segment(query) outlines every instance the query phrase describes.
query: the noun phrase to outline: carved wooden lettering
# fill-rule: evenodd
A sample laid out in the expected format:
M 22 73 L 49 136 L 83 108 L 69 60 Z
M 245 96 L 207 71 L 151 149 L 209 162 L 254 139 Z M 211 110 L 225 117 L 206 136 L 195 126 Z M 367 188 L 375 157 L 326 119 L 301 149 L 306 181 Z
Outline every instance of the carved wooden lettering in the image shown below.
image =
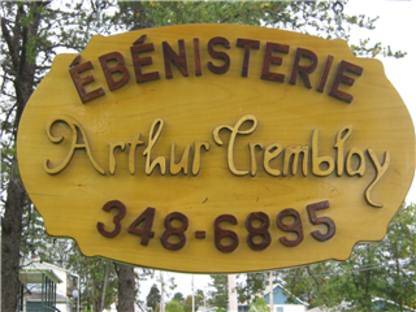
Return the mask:
M 247 242 L 250 248 L 257 251 L 263 250 L 269 246 L 271 242 L 271 236 L 269 230 L 270 221 L 268 216 L 262 212 L 255 212 L 250 214 L 247 218 L 245 223 L 247 230 L 249 233 L 247 237 Z M 254 220 L 259 220 L 262 224 L 258 227 L 253 227 L 253 223 Z M 258 243 L 253 241 L 255 236 L 260 236 L 262 239 L 262 241 Z
M 345 151 L 345 145 L 353 133 L 352 125 L 347 125 L 338 130 L 335 136 L 335 157 L 319 154 L 319 129 L 312 129 L 311 145 L 300 145 L 284 147 L 279 143 L 271 143 L 265 147 L 263 142 L 248 143 L 248 152 L 246 156 L 249 162 L 249 169 L 236 168 L 235 159 L 242 156 L 235 154 L 235 146 L 237 138 L 241 135 L 250 135 L 256 131 L 258 124 L 257 117 L 249 114 L 241 117 L 234 126 L 222 125 L 215 127 L 212 133 L 213 141 L 221 147 L 224 143 L 220 137 L 221 130 L 230 130 L 230 135 L 226 150 L 226 161 L 229 171 L 236 176 L 249 175 L 256 178 L 259 169 L 257 163 L 258 156 L 262 157 L 262 167 L 267 174 L 273 177 L 285 177 L 297 174 L 299 163 L 301 164 L 301 172 L 304 177 L 308 177 L 310 170 L 314 176 L 325 177 L 335 171 L 337 176 L 341 177 L 345 174 L 349 176 L 357 175 L 361 177 L 365 175 L 368 160 L 364 157 L 364 151 L 357 147 L 351 147 L 349 151 Z M 162 135 L 164 127 L 164 122 L 160 117 L 153 121 L 150 127 L 147 145 L 142 154 L 145 158 L 145 165 L 144 172 L 150 177 L 158 166 L 161 174 L 165 176 L 166 172 L 174 176 L 181 172 L 187 176 L 190 169 L 193 177 L 199 175 L 202 167 L 202 151 L 208 152 L 211 146 L 209 142 L 196 140 L 191 144 L 186 145 L 179 160 L 176 155 L 177 143 L 171 144 L 169 157 L 163 156 L 152 157 L 154 149 Z M 49 158 L 44 164 L 44 170 L 51 175 L 60 173 L 67 167 L 77 149 L 85 149 L 92 165 L 100 174 L 106 174 L 93 157 L 92 148 L 88 140 L 87 133 L 77 121 L 67 116 L 61 116 L 50 120 L 46 127 L 49 140 L 57 144 L 63 140 L 63 136 L 55 137 L 52 133 L 52 127 L 57 122 L 62 122 L 72 129 L 72 145 L 67 155 L 59 165 L 51 167 Z M 110 175 L 115 175 L 117 167 L 116 150 L 124 151 L 129 146 L 127 168 L 133 176 L 136 172 L 137 147 L 147 144 L 139 132 L 133 139 L 127 142 L 123 141 L 109 142 L 108 166 Z M 385 173 L 390 165 L 389 154 L 386 150 L 387 160 L 381 166 L 371 148 L 367 148 L 367 152 L 370 156 L 370 161 L 376 169 L 376 174 L 374 180 L 367 188 L 364 195 L 368 203 L 376 208 L 383 205 L 371 200 L 370 192 Z M 256 151 L 264 151 L 258 155 Z
M 344 171 L 344 146 L 345 144 L 351 136 L 352 134 L 352 125 L 347 125 L 339 130 L 337 134 L 336 139 L 334 146 L 337 150 L 337 157 L 336 155 L 337 163 L 337 168 L 336 172 L 338 176 L 342 175 Z
M 353 64 L 342 60 L 339 65 L 338 69 L 329 94 L 334 97 L 349 103 L 351 103 L 353 99 L 353 95 L 349 94 L 338 89 L 341 83 L 348 84 L 346 85 L 353 86 L 355 79 L 344 75 L 345 71 L 355 74 L 359 76 L 363 73 L 363 68 L 359 66 Z
M 186 236 L 185 232 L 188 228 L 189 222 L 187 218 L 184 214 L 177 212 L 173 212 L 166 216 L 164 223 L 165 229 L 166 229 L 163 233 L 160 239 L 162 244 L 166 249 L 173 250 L 178 250 L 184 247 L 186 243 Z M 180 220 L 183 224 L 179 227 L 175 227 L 170 223 L 174 220 Z M 170 236 L 175 236 L 179 238 L 179 242 L 173 243 L 169 241 Z
M 262 70 L 261 79 L 280 82 L 284 82 L 285 74 L 277 73 L 270 71 L 270 65 L 282 65 L 282 57 L 273 56 L 273 52 L 279 52 L 284 54 L 288 54 L 289 50 L 289 46 L 287 45 L 268 42 L 267 41 L 266 46 Z
M 152 173 L 156 166 L 159 166 L 161 174 L 164 175 L 166 172 L 166 158 L 162 156 L 158 156 L 153 160 L 151 159 L 152 153 L 154 147 L 157 143 L 163 131 L 164 125 L 164 121 L 160 118 L 155 120 L 152 124 L 150 128 L 149 135 L 149 143 L 146 149 L 144 150 L 143 155 L 146 156 L 146 166 L 145 171 L 148 176 Z
M 216 37 L 211 39 L 208 43 L 208 51 L 211 57 L 215 58 L 216 59 L 220 59 L 224 61 L 224 65 L 218 66 L 214 65 L 210 60 L 208 63 L 208 68 L 212 73 L 217 74 L 223 74 L 227 73 L 230 67 L 231 61 L 229 56 L 227 53 L 214 50 L 214 46 L 219 44 L 223 45 L 226 49 L 230 49 L 230 43 L 226 38 L 220 37 Z
M 353 147 L 348 153 L 346 163 L 346 170 L 348 174 L 348 175 L 352 176 L 357 175 L 362 177 L 364 175 L 366 168 L 364 153 L 359 149 L 355 147 Z M 352 169 L 352 159 L 355 155 L 358 160 L 359 164 L 356 169 Z
M 204 141 L 195 141 L 194 144 L 194 156 L 192 164 L 192 173 L 194 176 L 198 175 L 201 169 L 202 163 L 202 157 L 201 153 L 205 148 L 205 151 L 209 151 L 211 146 L 208 142 Z
M 95 81 L 95 77 L 91 74 L 84 77 L 80 77 L 80 74 L 84 73 L 85 71 L 93 69 L 92 61 L 87 61 L 87 62 L 71 67 L 69 71 L 73 81 L 80 98 L 84 104 L 101 96 L 105 95 L 104 89 L 101 87 L 90 92 L 87 92 L 84 86 L 91 83 Z
M 257 169 L 256 152 L 255 154 L 256 148 L 262 151 L 263 147 L 263 144 L 261 143 L 249 143 L 250 162 L 250 175 L 252 176 L 256 176 L 257 174 Z
M 141 240 L 140 244 L 144 246 L 148 246 L 149 242 L 149 241 L 152 237 L 153 239 L 155 234 L 152 230 L 153 223 L 155 214 L 156 213 L 156 209 L 151 207 L 149 207 L 129 226 L 128 231 L 128 233 L 135 234 L 141 236 Z M 143 223 L 143 225 L 141 229 L 136 228 L 142 223 Z
M 163 51 L 165 68 L 165 75 L 167 79 L 173 78 L 172 67 L 172 62 L 177 67 L 183 76 L 187 77 L 188 75 L 187 59 L 186 58 L 185 44 L 184 40 L 178 40 L 178 44 L 179 54 L 176 54 L 171 47 L 167 42 L 162 42 Z
M 288 232 L 293 232 L 297 234 L 297 238 L 294 240 L 290 240 L 285 236 L 279 238 L 280 242 L 284 245 L 290 247 L 294 247 L 299 245 L 304 239 L 302 221 L 300 215 L 297 210 L 292 208 L 288 208 L 281 211 L 278 215 L 276 219 L 277 226 L 283 231 Z M 283 220 L 289 217 L 294 218 L 294 222 L 289 224 L 285 223 Z
M 90 161 L 94 169 L 101 174 L 104 175 L 106 174 L 102 168 L 96 161 L 92 154 L 92 152 L 86 133 L 81 125 L 78 121 L 71 117 L 67 116 L 60 116 L 49 120 L 46 126 L 46 133 L 48 138 L 52 143 L 57 144 L 61 143 L 64 139 L 63 135 L 57 137 L 52 134 L 52 128 L 55 123 L 62 122 L 66 124 L 71 130 L 72 134 L 71 146 L 69 151 L 67 155 L 60 164 L 55 166 L 54 168 L 50 168 L 50 161 L 51 160 L 47 159 L 44 164 L 44 170 L 49 174 L 57 174 L 64 170 L 69 164 L 76 150 L 81 149 L 85 150 Z
M 122 54 L 118 52 L 112 52 L 107 54 L 106 54 L 99 57 L 99 60 L 107 82 L 109 88 L 111 92 L 123 86 L 129 82 L 130 76 L 129 72 L 125 65 L 125 60 Z M 112 78 L 115 73 L 121 74 L 121 78 L 116 81 Z M 115 60 L 118 64 L 110 68 L 108 65 L 109 62 Z
M 181 158 L 179 162 L 177 163 L 175 162 L 176 148 L 176 143 L 172 143 L 171 145 L 170 164 L 169 169 L 171 174 L 174 175 L 178 174 L 182 171 L 184 175 L 188 175 L 188 165 L 190 149 L 190 145 L 187 145 L 184 150 Z
M 323 92 L 327 82 L 334 58 L 332 55 L 328 55 L 326 59 L 325 63 L 321 76 L 317 89 L 318 92 Z
M 226 230 L 220 227 L 220 224 L 224 222 L 228 222 L 233 225 L 237 225 L 238 223 L 237 219 L 231 215 L 221 215 L 217 217 L 214 223 L 215 246 L 222 252 L 229 253 L 233 251 L 238 247 L 239 243 L 239 239 L 238 235 L 234 232 L 230 230 Z M 231 243 L 226 245 L 222 244 L 222 240 L 226 238 L 231 239 Z
M 309 78 L 309 74 L 313 73 L 316 68 L 318 63 L 318 59 L 315 53 L 307 49 L 297 48 L 295 55 L 295 58 L 290 78 L 289 83 L 295 85 L 299 73 L 302 78 L 303 82 L 306 88 L 312 88 L 312 86 Z M 311 62 L 311 64 L 307 66 L 301 66 L 300 63 L 303 57 L 308 58 Z
M 298 168 L 298 163 L 300 160 L 302 155 L 302 172 L 303 176 L 307 176 L 308 174 L 308 160 L 309 150 L 308 146 L 299 146 L 301 145 L 294 147 L 287 147 L 285 151 L 284 160 L 283 172 L 283 176 L 287 176 L 289 172 L 290 163 L 292 162 L 292 175 L 296 175 Z
M 331 218 L 327 217 L 317 217 L 316 212 L 318 210 L 326 209 L 329 208 L 329 202 L 327 201 L 317 203 L 313 204 L 307 206 L 307 210 L 311 223 L 315 225 L 321 224 L 325 224 L 328 228 L 327 233 L 323 234 L 319 231 L 318 230 L 311 233 L 312 236 L 317 240 L 323 242 L 328 240 L 334 236 L 336 231 L 336 227 L 334 222 Z
M 121 142 L 109 143 L 109 173 L 112 175 L 114 175 L 116 171 L 117 166 L 117 162 L 115 156 L 115 150 L 117 149 L 121 149 L 119 150 L 124 151 L 126 146 L 126 143 L 122 141 Z
M 243 77 L 247 77 L 249 69 L 250 61 L 251 50 L 254 49 L 259 49 L 260 45 L 260 41 L 256 40 L 242 39 L 237 39 L 237 47 L 240 47 L 244 48 L 244 52 L 242 68 L 241 76 Z
M 194 52 L 195 70 L 195 76 L 201 76 L 202 74 L 202 67 L 200 51 L 200 45 L 199 38 L 194 38 L 193 41 Z
M 231 172 L 237 176 L 243 176 L 248 174 L 250 170 L 240 170 L 235 167 L 234 158 L 234 147 L 235 141 L 238 135 L 247 135 L 252 133 L 256 130 L 258 122 L 256 117 L 253 115 L 245 115 L 239 119 L 236 123 L 234 127 L 226 125 L 221 125 L 216 127 L 213 132 L 213 138 L 216 144 L 223 145 L 223 143 L 219 135 L 222 129 L 228 129 L 231 133 L 227 151 L 227 160 L 228 166 Z M 244 122 L 251 122 L 252 126 L 246 130 L 240 130 Z
M 144 144 L 144 141 L 141 140 L 141 133 L 139 133 L 129 142 L 128 143 L 129 147 L 130 145 L 128 157 L 128 162 L 129 172 L 133 175 L 135 174 L 136 170 L 136 153 L 137 147 Z
M 140 57 L 140 53 L 150 52 L 154 51 L 154 43 L 149 43 L 143 44 L 147 36 L 143 35 L 138 39 L 130 49 L 132 59 L 135 73 L 136 81 L 137 83 L 141 83 L 161 79 L 158 71 L 151 72 L 147 73 L 142 73 L 142 66 L 145 66 L 153 64 L 152 57 L 148 56 L 144 57 Z
M 120 233 L 122 226 L 120 222 L 125 216 L 126 214 L 126 206 L 121 202 L 117 200 L 107 202 L 103 207 L 102 210 L 108 212 L 113 209 L 117 209 L 118 210 L 118 214 L 113 218 L 113 222 L 115 226 L 113 230 L 112 231 L 108 231 L 105 229 L 105 225 L 101 222 L 97 222 L 97 228 L 100 234 L 104 236 L 109 238 L 113 238 L 115 237 Z
M 334 168 L 334 161 L 332 157 L 328 155 L 322 156 L 318 156 L 319 154 L 318 141 L 319 133 L 319 129 L 314 129 L 312 135 L 312 171 L 314 175 L 321 176 L 327 176 L 329 175 L 333 172 Z M 327 167 L 326 169 L 322 169 L 321 167 L 322 165 Z
M 370 193 L 373 188 L 385 174 L 390 164 L 391 159 L 390 158 L 390 154 L 388 150 L 384 154 L 384 160 L 382 164 L 379 162 L 377 157 L 373 149 L 368 147 L 367 152 L 371 159 L 375 168 L 376 168 L 376 176 L 372 183 L 368 186 L 365 192 L 365 197 L 368 203 L 373 206 L 378 208 L 382 208 L 384 204 L 374 202 L 370 197 Z
M 265 149 L 264 153 L 263 164 L 264 170 L 269 174 L 273 176 L 277 177 L 281 175 L 281 170 L 277 169 L 278 168 L 273 168 L 270 166 L 270 162 L 275 159 L 283 152 L 283 148 L 281 144 L 277 143 L 275 143 L 268 145 Z

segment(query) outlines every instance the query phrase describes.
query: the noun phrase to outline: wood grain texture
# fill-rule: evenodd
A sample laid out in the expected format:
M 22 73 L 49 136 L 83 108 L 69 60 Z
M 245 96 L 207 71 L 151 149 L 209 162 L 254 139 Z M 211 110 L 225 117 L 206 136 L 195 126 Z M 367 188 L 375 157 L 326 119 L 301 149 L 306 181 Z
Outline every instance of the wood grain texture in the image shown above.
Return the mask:
M 387 78 L 379 61 L 354 57 L 345 42 L 338 39 L 329 41 L 301 34 L 259 27 L 211 24 L 146 29 L 108 37 L 94 36 L 75 65 L 69 69 L 77 54 L 57 55 L 50 72 L 33 94 L 24 111 L 19 128 L 17 149 L 20 173 L 28 194 L 44 219 L 47 231 L 52 235 L 74 237 L 85 255 L 98 255 L 137 265 L 186 272 L 235 272 L 269 270 L 333 259 L 348 259 L 355 242 L 382 240 L 389 223 L 407 194 L 415 171 L 415 132 L 407 108 Z M 285 209 L 293 209 L 290 216 L 284 218 L 285 227 L 273 221 L 269 225 L 270 244 L 262 250 L 253 250 L 247 243 L 248 232 L 245 223 L 249 214 L 262 211 L 272 221 Z M 118 89 L 110 90 L 99 57 L 114 52 L 121 54 L 131 79 Z M 295 86 L 289 83 L 297 48 L 312 51 L 317 59 L 315 71 L 307 72 L 311 89 L 304 86 L 299 75 Z M 176 211 L 187 218 L 188 226 L 166 240 L 177 250 L 166 249 L 160 239 L 165 231 L 165 219 Z M 115 238 L 104 237 L 96 228 L 100 221 L 108 233 L 113 232 L 116 209 L 107 212 L 101 208 L 112 199 L 126 206 L 126 215 L 120 222 L 121 229 Z M 149 206 L 155 209 L 151 228 L 145 228 L 149 236 L 141 245 L 141 237 L 127 230 Z M 251 49 L 246 78 L 240 77 L 244 62 L 244 49 L 236 46 L 238 38 L 259 41 L 259 49 Z M 222 246 L 232 246 L 229 252 L 218 250 L 215 240 L 215 220 L 222 215 L 233 216 L 216 224 L 229 236 L 221 240 Z M 163 42 L 167 42 L 177 56 L 168 55 L 173 73 L 171 79 L 166 79 Z M 327 201 L 329 208 L 314 210 L 316 219 L 311 221 L 307 206 Z M 328 239 L 331 230 L 323 218 L 332 219 L 337 231 Z M 77 88 L 68 70 L 74 70 L 79 77 Z M 298 65 L 308 67 L 312 61 L 303 56 Z M 182 228 L 181 220 L 174 219 L 170 223 L 173 228 Z M 206 239 L 196 238 L 197 231 L 206 233 Z M 179 73 L 184 70 L 185 53 L 188 77 Z M 123 76 L 115 71 L 112 76 L 116 82 Z M 320 241 L 310 233 L 321 233 L 324 241 Z M 253 244 L 260 244 L 263 239 L 254 237 Z M 85 90 L 82 100 L 76 88 Z M 199 49 L 195 50 L 195 38 L 199 39 Z M 100 96 L 93 95 L 95 90 L 103 90 Z

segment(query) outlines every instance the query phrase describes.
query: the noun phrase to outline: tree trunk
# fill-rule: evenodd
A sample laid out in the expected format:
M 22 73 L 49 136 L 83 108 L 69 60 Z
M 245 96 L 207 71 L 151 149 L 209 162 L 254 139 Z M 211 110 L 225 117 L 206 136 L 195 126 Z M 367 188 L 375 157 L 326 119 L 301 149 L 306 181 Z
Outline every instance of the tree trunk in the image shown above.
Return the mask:
M 107 285 L 108 281 L 109 270 L 109 266 L 107 263 L 105 270 L 105 272 L 103 284 L 101 296 L 100 306 L 99 307 L 99 312 L 103 311 L 104 310 L 105 298 Z
M 7 21 L 3 16 L 1 19 L 1 26 L 2 36 L 6 44 L 11 62 L 12 70 L 14 74 L 14 86 L 16 98 L 16 109 L 13 132 L 13 140 L 17 139 L 16 138 L 18 123 L 24 108 L 34 88 L 35 64 L 28 60 L 29 39 L 35 38 L 38 34 L 38 29 L 40 21 L 40 14 L 38 8 L 47 4 L 45 3 L 33 3 L 29 4 L 17 4 L 15 20 L 14 23 L 10 23 L 13 17 L 9 15 Z M 25 190 L 22 184 L 20 177 L 17 172 L 17 158 L 15 154 L 11 160 L 10 179 L 7 189 L 7 198 L 5 206 L 5 212 L 2 224 L 2 280 L 2 294 L 1 311 L 6 312 L 15 312 L 17 309 L 19 289 L 19 256 L 22 228 L 22 218 L 25 201 Z M 22 20 L 27 19 L 30 14 L 32 21 L 29 25 L 22 24 Z M 23 6 L 28 6 L 26 11 Z
M 124 264 L 117 264 L 118 288 L 118 306 L 117 310 L 120 312 L 134 312 L 135 294 L 135 286 L 134 267 Z
M 19 288 L 19 259 L 20 243 L 22 228 L 22 218 L 25 195 L 23 188 L 21 184 L 20 177 L 15 176 L 10 181 L 7 190 L 7 198 L 4 217 L 2 221 L 2 270 L 1 274 L 2 288 L 2 294 L 1 311 L 6 312 L 15 312 L 17 308 Z

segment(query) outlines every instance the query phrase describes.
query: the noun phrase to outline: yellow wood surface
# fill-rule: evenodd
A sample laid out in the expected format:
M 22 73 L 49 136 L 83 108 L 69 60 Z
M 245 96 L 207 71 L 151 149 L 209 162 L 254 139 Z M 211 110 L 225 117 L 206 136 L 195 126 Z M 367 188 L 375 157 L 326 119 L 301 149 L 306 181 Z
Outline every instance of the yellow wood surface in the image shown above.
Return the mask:
M 329 41 L 301 34 L 258 27 L 214 24 L 181 26 L 147 29 L 108 37 L 94 36 L 81 56 L 81 63 L 91 61 L 94 68 L 85 72 L 94 76 L 96 81 L 86 86 L 87 92 L 102 87 L 106 94 L 83 105 L 69 73 L 69 67 L 77 54 L 57 55 L 51 70 L 33 94 L 22 116 L 18 136 L 18 153 L 19 169 L 28 194 L 44 219 L 47 231 L 52 235 L 74 237 L 86 256 L 101 256 L 143 266 L 186 272 L 231 272 L 254 271 L 294 266 L 330 259 L 346 260 L 356 242 L 383 239 L 388 224 L 407 194 L 414 174 L 415 146 L 414 130 L 410 116 L 401 98 L 386 77 L 380 61 L 353 57 L 345 41 L 337 40 Z M 179 212 L 187 216 L 189 223 L 185 247 L 175 251 L 163 248 L 160 238 L 164 230 L 164 219 L 170 212 Z M 129 83 L 117 90 L 109 91 L 98 57 L 111 52 L 123 54 L 130 75 Z M 247 243 L 246 217 L 253 212 L 264 212 L 270 219 L 271 245 L 260 251 L 251 250 Z M 161 79 L 138 84 L 135 79 L 130 47 L 143 34 L 147 35 L 146 43 L 154 42 L 154 51 L 143 53 L 142 57 L 151 56 L 154 64 L 141 67 L 144 73 L 158 71 Z M 296 85 L 288 84 L 296 48 L 311 49 L 318 57 L 318 66 L 310 76 L 312 88 L 307 90 L 299 76 Z M 73 133 L 66 123 L 57 122 L 49 129 L 54 137 L 64 136 L 62 143 L 54 143 L 47 137 L 48 123 L 61 118 L 75 120 L 81 125 L 88 142 L 78 133 L 78 145 L 88 143 L 95 165 L 90 161 L 85 148 L 77 149 L 65 168 L 54 174 L 48 173 L 61 163 L 70 150 Z M 339 89 L 355 96 L 350 104 L 327 95 L 341 59 L 364 68 L 361 76 L 346 72 L 346 76 L 356 79 L 352 87 L 342 83 Z M 297 234 L 281 231 L 276 224 L 276 215 L 288 207 L 300 212 L 305 239 L 296 247 L 287 247 L 279 241 L 280 236 L 295 241 Z M 173 79 L 166 79 L 163 61 L 162 42 L 167 41 L 178 54 L 178 39 L 185 40 L 189 76 L 185 78 L 173 64 Z M 283 59 L 282 65 L 272 65 L 270 71 L 286 75 L 284 83 L 260 80 L 266 41 L 290 46 L 289 54 L 273 53 Z M 221 227 L 236 232 L 239 237 L 239 246 L 230 253 L 221 252 L 214 244 L 214 220 L 223 213 L 235 216 L 239 224 L 221 223 Z M 336 234 L 326 242 L 317 241 L 310 233 L 314 231 L 327 232 L 326 225 L 312 225 L 305 206 L 328 200 L 330 208 L 317 211 L 317 217 L 330 217 L 336 225 Z M 141 237 L 127 232 L 127 228 L 148 206 L 156 209 L 152 230 L 156 233 L 147 246 L 140 245 Z M 219 66 L 224 62 L 211 58 L 206 49 L 209 40 L 217 36 L 227 38 L 231 44 L 230 50 L 216 44 L 215 51 L 225 51 L 231 58 L 230 71 L 220 75 L 208 71 L 207 61 Z M 109 232 L 113 229 L 112 220 L 117 211 L 105 212 L 101 208 L 110 200 L 121 201 L 127 209 L 120 234 L 113 238 L 104 237 L 97 231 L 97 223 L 102 221 Z M 238 38 L 260 40 L 260 49 L 251 51 L 248 78 L 241 77 L 244 49 L 235 46 Z M 298 162 L 296 175 L 284 164 L 285 154 L 299 145 L 307 146 L 307 163 Z M 246 117 L 241 131 L 254 127 L 253 115 L 257 122 L 256 128 L 249 134 L 236 136 L 234 149 L 229 151 L 230 129 Z M 324 92 L 316 91 L 325 60 L 329 54 L 335 57 Z M 202 75 L 195 77 L 192 38 L 200 38 Z M 339 160 L 335 146 L 340 129 L 351 129 Z M 330 158 L 334 160 L 334 167 L 312 163 L 312 158 L 324 160 Z M 149 148 L 149 142 L 163 123 L 163 130 L 153 148 Z M 163 176 L 158 164 L 150 174 L 151 162 L 163 162 L 166 158 Z M 206 239 L 195 239 L 195 231 L 206 231 Z M 377 169 L 373 159 L 377 160 L 386 167 Z M 378 173 L 383 176 L 369 189 Z M 180 162 L 184 154 L 186 167 L 182 169 Z M 136 154 L 130 150 L 133 143 L 137 145 Z M 173 154 L 176 164 L 170 164 Z

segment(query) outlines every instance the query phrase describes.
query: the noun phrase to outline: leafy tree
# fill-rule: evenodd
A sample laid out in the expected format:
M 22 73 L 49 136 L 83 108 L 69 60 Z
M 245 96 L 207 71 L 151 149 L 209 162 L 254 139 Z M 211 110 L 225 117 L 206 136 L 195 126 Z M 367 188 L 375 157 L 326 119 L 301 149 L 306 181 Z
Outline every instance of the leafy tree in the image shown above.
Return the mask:
M 17 307 L 19 284 L 18 278 L 19 264 L 19 250 L 21 249 L 24 256 L 30 254 L 38 254 L 44 258 L 46 252 L 51 252 L 50 244 L 39 243 L 41 237 L 47 241 L 52 241 L 41 235 L 42 230 L 39 216 L 27 197 L 18 173 L 15 143 L 19 120 L 27 101 L 34 89 L 50 66 L 57 49 L 62 47 L 78 50 L 82 50 L 93 33 L 88 25 L 95 25 L 96 15 L 93 1 L 90 7 L 86 1 L 76 1 L 63 3 L 54 1 L 30 2 L 7 2 L 1 1 L 1 23 L 1 77 L 1 107 L 3 119 L 1 124 L 2 164 L 2 189 L 6 189 L 7 195 L 4 204 L 4 217 L 2 221 L 2 306 L 1 311 L 15 311 Z M 121 291 L 126 299 L 127 289 L 123 285 L 135 287 L 131 280 L 132 268 L 120 266 L 118 272 L 127 271 L 125 282 L 120 284 Z M 68 244 L 65 240 L 54 239 L 52 245 L 62 244 L 60 250 L 64 251 Z M 66 260 L 68 253 L 64 252 L 59 255 L 61 267 Z M 134 287 L 128 297 L 130 302 L 134 302 Z M 96 306 L 95 312 L 103 308 L 103 302 L 100 306 Z M 131 310 L 133 305 L 129 304 Z
M 159 304 L 161 296 L 160 293 L 159 289 L 158 289 L 156 284 L 153 284 L 150 290 L 146 300 L 146 304 L 149 308 L 150 307 L 155 311 L 157 305 Z
M 192 312 L 192 296 L 190 295 L 188 295 L 184 301 L 183 303 L 183 307 L 185 312 Z M 197 311 L 196 303 L 194 300 L 195 306 L 195 311 Z M 195 296 L 194 299 L 195 301 Z
M 1 91 L 2 95 L 1 106 L 5 118 L 2 123 L 1 132 L 3 149 L 2 154 L 3 169 L 2 180 L 2 186 L 6 191 L 7 195 L 4 205 L 4 216 L 2 223 L 2 312 L 15 311 L 17 307 L 19 283 L 18 277 L 20 242 L 22 235 L 22 221 L 24 209 L 29 207 L 29 202 L 17 170 L 17 160 L 15 150 L 15 143 L 18 125 L 22 113 L 28 99 L 44 74 L 56 48 L 69 42 L 63 38 L 54 42 L 50 35 L 55 30 L 60 29 L 60 22 L 68 22 L 72 17 L 63 11 L 47 9 L 50 1 L 42 2 L 1 2 L 2 16 L 0 20 L 2 34 L 1 38 L 2 78 Z
M 270 310 L 270 309 L 266 303 L 265 299 L 263 298 L 256 298 L 252 304 L 250 305 L 249 312 L 269 312 Z
M 204 293 L 201 289 L 197 289 L 195 293 L 194 299 L 195 303 L 195 310 L 198 310 L 200 306 L 205 304 L 206 298 Z
M 66 268 L 78 275 L 80 280 L 80 302 L 81 306 L 91 307 L 93 311 L 97 312 L 109 308 L 112 303 L 114 303 L 117 296 L 117 275 L 115 266 L 112 262 L 98 257 L 88 258 L 82 255 L 74 241 L 69 240 L 72 252 L 70 254 L 68 262 L 66 264 Z
M 178 301 L 174 300 L 170 301 L 171 302 L 166 303 L 165 310 L 167 312 L 185 312 L 184 308 L 183 307 Z
M 182 306 L 183 304 L 185 299 L 182 293 L 178 292 L 177 291 L 174 295 L 172 300 L 179 302 Z
M 209 292 L 209 297 L 207 301 L 210 306 L 213 307 L 217 307 L 227 309 L 228 303 L 228 284 L 227 275 L 223 274 L 211 274 L 210 276 L 212 280 L 212 283 L 208 285 L 212 287 L 216 290 L 210 291 Z
M 293 295 L 311 303 L 311 307 L 322 306 L 333 307 L 338 305 L 343 301 L 348 303 L 350 311 L 371 311 L 380 306 L 380 302 L 375 299 L 381 298 L 385 304 L 388 300 L 393 304 L 389 309 L 396 311 L 404 311 L 409 308 L 416 308 L 416 286 L 414 282 L 416 271 L 415 259 L 416 249 L 415 225 L 416 221 L 416 206 L 412 204 L 400 209 L 389 226 L 386 237 L 380 242 L 365 243 L 357 244 L 348 260 L 340 262 L 332 261 L 311 265 L 307 267 L 281 271 L 281 276 L 286 282 L 286 287 L 291 291 Z
M 203 303 L 204 305 L 204 294 L 202 290 L 199 289 L 195 291 L 194 298 L 194 309 L 196 312 Z M 190 295 L 188 295 L 183 303 L 183 305 L 185 312 L 191 312 L 192 310 L 192 296 Z
M 238 283 L 237 287 L 238 299 L 242 303 L 246 302 L 250 304 L 252 302 L 257 298 L 262 296 L 268 284 L 268 273 L 261 272 L 263 273 L 250 273 L 246 274 L 246 279 L 245 283 Z

